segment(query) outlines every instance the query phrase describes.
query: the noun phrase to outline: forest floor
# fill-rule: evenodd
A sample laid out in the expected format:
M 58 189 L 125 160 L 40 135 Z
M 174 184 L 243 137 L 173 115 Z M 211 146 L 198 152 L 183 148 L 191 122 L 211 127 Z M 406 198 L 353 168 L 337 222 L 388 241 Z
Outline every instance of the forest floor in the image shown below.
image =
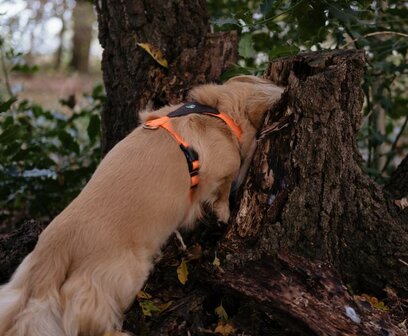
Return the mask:
M 102 78 L 101 73 L 95 74 L 86 74 L 75 72 L 69 73 L 65 72 L 53 73 L 48 73 L 37 73 L 31 76 L 23 75 L 13 75 L 10 79 L 11 84 L 14 92 L 20 97 L 34 102 L 49 110 L 53 110 L 68 111 L 60 104 L 60 99 L 68 99 L 74 95 L 76 100 L 81 107 L 81 102 L 85 103 L 84 94 L 91 93 L 94 86 L 98 84 L 102 83 Z

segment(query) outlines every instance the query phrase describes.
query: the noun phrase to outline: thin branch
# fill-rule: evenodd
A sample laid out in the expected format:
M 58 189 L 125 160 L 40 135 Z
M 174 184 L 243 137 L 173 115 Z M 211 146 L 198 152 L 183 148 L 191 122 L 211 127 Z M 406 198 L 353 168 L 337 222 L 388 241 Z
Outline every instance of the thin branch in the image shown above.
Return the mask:
M 274 20 L 279 17 L 285 14 L 286 14 L 298 6 L 306 0 L 300 0 L 300 1 L 291 6 L 287 9 L 269 18 L 267 18 L 261 21 L 257 22 L 253 24 L 249 24 L 241 25 L 241 28 L 246 27 L 251 27 L 259 25 L 263 25 L 269 22 Z
M 407 116 L 402 126 L 393 143 L 390 150 L 390 153 L 392 153 L 395 149 L 399 140 L 403 133 L 408 123 L 408 116 Z M 391 156 L 390 154 L 387 158 L 387 160 L 384 165 L 383 169 L 381 171 L 382 174 L 386 169 L 391 161 Z
M 369 37 L 383 35 L 394 35 L 398 36 L 407 37 L 408 39 L 408 34 L 403 33 L 399 32 L 389 31 L 380 31 L 376 32 L 370 33 L 363 35 L 364 36 L 352 40 L 343 45 L 341 48 L 345 48 L 351 44 L 351 43 L 355 43 L 358 39 Z

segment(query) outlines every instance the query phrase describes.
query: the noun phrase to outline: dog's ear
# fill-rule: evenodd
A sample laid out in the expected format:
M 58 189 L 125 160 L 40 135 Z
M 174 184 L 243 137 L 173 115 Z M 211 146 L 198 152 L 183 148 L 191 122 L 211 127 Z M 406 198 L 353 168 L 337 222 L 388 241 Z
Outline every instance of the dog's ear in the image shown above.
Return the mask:
M 204 84 L 206 85 L 201 85 L 194 88 L 189 92 L 188 99 L 191 100 L 196 101 L 201 104 L 216 108 L 220 100 L 220 98 L 223 93 L 224 88 L 220 85 L 214 84 Z
M 258 129 L 261 125 L 265 114 L 279 99 L 284 90 L 284 89 L 275 85 L 272 81 L 254 76 L 243 75 L 230 78 L 225 84 L 233 92 L 240 97 L 244 97 L 244 110 L 245 116 L 250 122 L 254 128 Z
M 252 94 L 249 94 L 246 103 L 246 108 L 247 116 L 252 125 L 258 130 L 264 118 L 265 114 L 280 98 L 284 90 L 284 89 L 275 85 L 268 81 L 268 83 L 256 84 L 251 86 L 252 88 Z

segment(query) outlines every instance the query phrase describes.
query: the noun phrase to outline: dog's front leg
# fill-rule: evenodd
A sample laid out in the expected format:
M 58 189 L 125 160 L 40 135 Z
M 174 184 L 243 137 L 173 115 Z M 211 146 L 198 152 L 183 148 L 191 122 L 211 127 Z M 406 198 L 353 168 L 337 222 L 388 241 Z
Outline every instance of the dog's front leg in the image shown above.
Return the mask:
M 230 176 L 223 179 L 217 192 L 217 198 L 213 205 L 214 212 L 220 222 L 227 223 L 229 219 L 230 215 L 229 202 L 229 197 L 232 183 L 233 179 L 233 176 Z

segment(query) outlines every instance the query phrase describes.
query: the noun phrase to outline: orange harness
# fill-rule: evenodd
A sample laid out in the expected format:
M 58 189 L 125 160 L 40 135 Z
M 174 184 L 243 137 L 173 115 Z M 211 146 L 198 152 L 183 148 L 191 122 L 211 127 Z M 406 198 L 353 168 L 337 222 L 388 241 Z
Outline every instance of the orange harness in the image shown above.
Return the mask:
M 143 126 L 146 129 L 154 130 L 160 127 L 168 131 L 177 142 L 186 158 L 191 179 L 191 190 L 197 186 L 199 182 L 199 170 L 200 166 L 198 154 L 173 128 L 171 122 L 171 118 L 178 117 L 194 113 L 199 114 L 207 115 L 219 118 L 225 122 L 240 141 L 242 132 L 241 128 L 225 113 L 220 113 L 217 109 L 194 102 L 185 104 L 176 110 L 170 113 L 166 116 L 151 120 L 145 122 Z

